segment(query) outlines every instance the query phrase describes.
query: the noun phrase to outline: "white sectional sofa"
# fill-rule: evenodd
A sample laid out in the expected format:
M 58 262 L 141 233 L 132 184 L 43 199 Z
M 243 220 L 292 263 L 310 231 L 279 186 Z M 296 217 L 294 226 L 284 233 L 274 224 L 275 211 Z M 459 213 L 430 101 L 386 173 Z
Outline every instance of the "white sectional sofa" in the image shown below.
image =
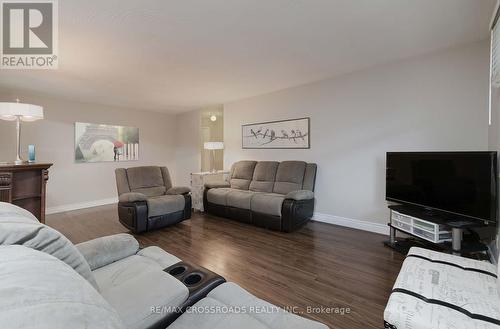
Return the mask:
M 286 312 L 252 295 L 233 283 L 221 283 L 195 304 L 196 312 L 184 312 L 179 319 L 179 308 L 186 305 L 192 292 L 189 287 L 165 270 L 179 263 L 180 259 L 157 247 L 140 248 L 134 237 L 128 234 L 120 234 L 96 239 L 75 246 L 59 232 L 38 222 L 36 218 L 25 210 L 12 205 L 0 202 L 0 323 L 0 327 L 12 329 L 21 328 L 111 328 L 165 328 L 184 329 L 233 328 L 248 329 L 283 328 L 300 329 L 304 328 L 327 329 L 325 325 Z
M 409 252 L 396 281 L 391 295 L 384 313 L 385 328 L 394 329 L 438 329 L 442 328 L 465 329 L 500 329 L 500 283 L 498 279 L 498 269 L 492 264 L 433 251 L 414 247 Z

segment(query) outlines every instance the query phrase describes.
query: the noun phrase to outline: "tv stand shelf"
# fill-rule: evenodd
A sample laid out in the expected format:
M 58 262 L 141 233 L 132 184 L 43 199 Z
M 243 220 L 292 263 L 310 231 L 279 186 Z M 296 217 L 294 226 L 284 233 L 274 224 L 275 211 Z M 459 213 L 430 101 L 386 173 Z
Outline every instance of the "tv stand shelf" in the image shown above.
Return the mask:
M 483 246 L 475 243 L 473 249 L 469 244 L 466 249 L 462 247 L 463 234 L 463 230 L 474 227 L 484 227 L 483 223 L 461 220 L 450 217 L 444 217 L 440 215 L 429 213 L 424 210 L 401 205 L 388 206 L 391 212 L 389 225 L 390 229 L 390 239 L 384 244 L 399 251 L 406 248 L 396 245 L 401 242 L 396 240 L 396 232 L 400 231 L 413 237 L 428 243 L 432 243 L 436 249 L 447 250 L 455 254 L 463 254 L 467 248 L 467 252 L 476 251 L 483 251 Z

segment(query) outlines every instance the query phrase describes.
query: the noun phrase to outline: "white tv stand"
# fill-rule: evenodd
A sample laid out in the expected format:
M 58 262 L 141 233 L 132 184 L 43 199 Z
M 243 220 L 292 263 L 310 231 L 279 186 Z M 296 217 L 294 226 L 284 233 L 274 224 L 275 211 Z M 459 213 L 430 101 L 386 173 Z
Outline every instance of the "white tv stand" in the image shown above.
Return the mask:
M 460 255 L 464 252 L 463 247 L 463 233 L 464 229 L 476 227 L 483 227 L 484 223 L 459 220 L 455 221 L 445 220 L 440 216 L 434 215 L 418 209 L 400 205 L 389 206 L 390 212 L 390 220 L 389 225 L 390 229 L 389 240 L 383 244 L 399 251 L 407 248 L 402 247 L 396 236 L 397 231 L 401 231 L 414 237 L 435 244 L 439 249 L 443 249 L 453 253 L 453 254 Z

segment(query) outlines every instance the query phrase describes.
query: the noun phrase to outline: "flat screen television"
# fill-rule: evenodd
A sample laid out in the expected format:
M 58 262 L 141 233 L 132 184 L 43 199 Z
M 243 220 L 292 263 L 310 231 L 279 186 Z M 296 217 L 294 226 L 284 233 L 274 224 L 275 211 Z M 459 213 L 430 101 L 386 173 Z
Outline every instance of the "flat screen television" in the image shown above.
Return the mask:
M 498 210 L 497 181 L 498 174 L 497 163 L 497 152 L 388 152 L 386 160 L 386 200 L 422 208 L 426 210 L 448 215 L 444 217 L 462 220 L 466 218 L 488 222 L 496 222 Z

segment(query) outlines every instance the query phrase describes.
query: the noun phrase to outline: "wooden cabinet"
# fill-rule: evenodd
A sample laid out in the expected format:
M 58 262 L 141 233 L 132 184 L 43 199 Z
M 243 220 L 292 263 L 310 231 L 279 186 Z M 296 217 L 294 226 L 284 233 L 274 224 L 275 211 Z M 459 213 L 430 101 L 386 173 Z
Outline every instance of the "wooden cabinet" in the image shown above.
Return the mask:
M 19 165 L 9 164 L 0 164 L 0 201 L 12 203 L 26 209 L 35 215 L 41 223 L 45 223 L 46 186 L 48 178 L 48 169 L 53 165 L 46 163 L 34 163 L 30 164 L 23 164 Z

